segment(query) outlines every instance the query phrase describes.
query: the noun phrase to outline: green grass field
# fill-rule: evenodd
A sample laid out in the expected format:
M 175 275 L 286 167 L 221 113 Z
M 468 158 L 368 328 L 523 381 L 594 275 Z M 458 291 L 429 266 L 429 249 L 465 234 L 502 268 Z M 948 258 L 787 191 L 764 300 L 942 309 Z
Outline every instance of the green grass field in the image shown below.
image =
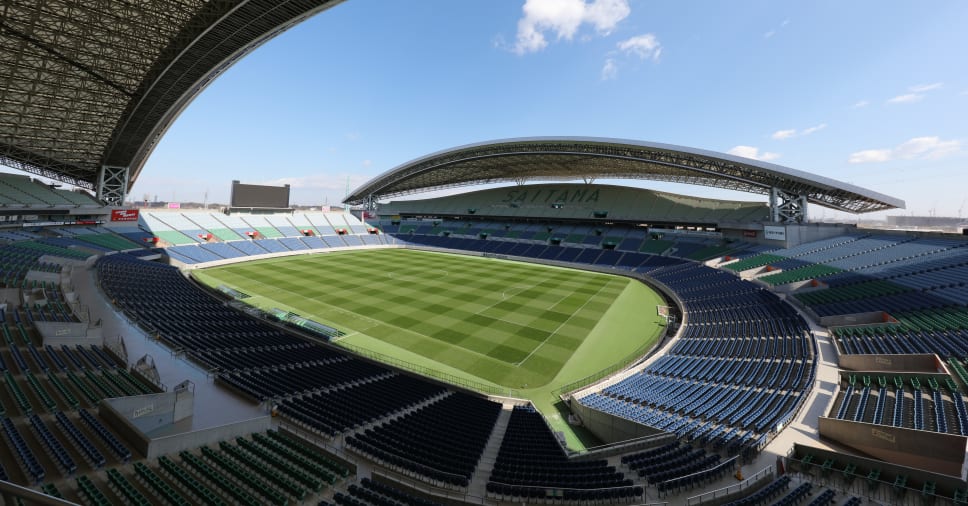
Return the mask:
M 264 309 L 280 308 L 335 327 L 348 334 L 336 343 L 367 350 L 473 383 L 489 385 L 513 395 L 549 398 L 552 390 L 585 377 L 639 352 L 658 339 L 663 327 L 654 307 L 663 303 L 661 298 L 645 285 L 624 277 L 504 260 L 401 249 L 386 249 L 318 254 L 250 262 L 195 271 L 196 278 L 212 286 L 225 285 L 250 295 L 246 302 Z

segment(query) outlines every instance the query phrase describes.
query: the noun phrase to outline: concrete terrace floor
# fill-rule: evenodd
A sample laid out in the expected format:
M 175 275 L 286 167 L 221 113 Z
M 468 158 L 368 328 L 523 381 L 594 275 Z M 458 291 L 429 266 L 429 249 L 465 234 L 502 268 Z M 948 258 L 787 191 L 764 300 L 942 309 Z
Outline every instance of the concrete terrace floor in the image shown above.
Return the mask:
M 232 393 L 228 389 L 215 385 L 214 376 L 208 375 L 202 368 L 182 356 L 176 357 L 167 346 L 151 338 L 112 306 L 97 284 L 95 268 L 77 264 L 72 269 L 71 282 L 81 305 L 88 308 L 92 321 L 101 321 L 103 334 L 106 343 L 121 336 L 127 350 L 129 366 L 147 354 L 153 358 L 162 382 L 168 391 L 186 379 L 194 383 L 194 412 L 192 416 L 166 429 L 152 432 L 151 437 L 163 436 L 221 426 L 233 422 L 266 416 L 266 409 Z

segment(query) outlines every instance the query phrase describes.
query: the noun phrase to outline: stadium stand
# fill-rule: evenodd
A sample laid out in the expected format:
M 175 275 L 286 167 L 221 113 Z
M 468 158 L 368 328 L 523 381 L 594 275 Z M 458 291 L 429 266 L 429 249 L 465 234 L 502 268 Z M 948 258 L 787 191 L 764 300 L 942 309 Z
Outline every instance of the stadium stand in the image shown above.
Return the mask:
M 39 262 L 44 254 L 79 261 L 104 252 L 133 251 L 103 256 L 95 263 L 102 289 L 124 313 L 149 333 L 212 372 L 217 382 L 255 402 L 265 402 L 288 428 L 332 442 L 342 441 L 351 454 L 425 483 L 467 490 L 501 414 L 501 405 L 328 349 L 241 314 L 196 287 L 172 267 L 139 259 L 144 237 L 162 237 L 169 257 L 191 264 L 338 247 L 395 244 L 476 252 L 622 269 L 651 277 L 674 292 L 682 304 L 682 332 L 666 353 L 627 378 L 586 392 L 577 401 L 585 406 L 673 433 L 677 440 L 659 449 L 623 455 L 620 464 L 591 459 L 577 460 L 567 454 L 540 414 L 527 406 L 511 409 L 505 430 L 494 435 L 500 446 L 492 469 L 482 477 L 491 500 L 570 502 L 633 502 L 650 489 L 662 497 L 705 486 L 733 472 L 735 456 L 752 459 L 796 413 L 813 381 L 815 346 L 801 317 L 763 286 L 818 279 L 792 297 L 816 317 L 886 310 L 891 322 L 830 329 L 840 353 L 938 353 L 961 381 L 968 382 L 968 313 L 964 313 L 968 258 L 964 241 L 907 235 L 844 235 L 782 250 L 698 233 L 656 232 L 627 226 L 460 218 L 378 223 L 383 234 L 371 235 L 369 226 L 342 212 L 259 216 L 180 211 L 142 213 L 142 228 L 65 226 L 40 232 L 5 232 L 9 245 L 0 248 L 6 286 L 46 292 L 47 301 L 4 314 L 7 345 L 0 357 L 10 401 L 0 405 L 6 417 L 3 441 L 35 453 L 12 452 L 23 476 L 39 484 L 50 476 L 75 479 L 67 493 L 88 502 L 169 503 L 283 503 L 306 500 L 349 476 L 348 470 L 292 437 L 275 430 L 144 462 L 98 418 L 94 409 L 103 398 L 153 392 L 100 347 L 39 346 L 28 334 L 34 322 L 77 321 L 56 285 L 25 281 L 30 270 L 58 272 L 58 264 Z M 968 434 L 968 409 L 955 382 L 846 375 L 829 411 L 833 418 L 957 435 Z M 433 502 L 369 479 L 343 485 L 331 495 L 334 504 L 390 503 L 428 504 Z M 772 485 L 735 504 L 823 502 L 833 499 L 832 490 L 812 492 L 806 481 L 796 486 Z M 658 208 L 678 220 L 704 220 L 717 213 L 661 203 Z M 752 283 L 732 274 L 768 265 L 775 268 Z M 722 271 L 694 262 L 723 256 Z M 42 489 L 60 494 L 61 481 Z
M 194 264 L 221 261 L 249 256 L 338 247 L 376 246 L 386 244 L 377 236 L 372 236 L 362 222 L 350 215 L 344 216 L 340 213 L 294 214 L 290 216 L 267 216 L 227 215 L 203 212 L 145 212 L 142 226 L 145 230 L 132 231 L 128 228 L 115 228 L 119 234 L 129 239 L 142 241 L 146 238 L 156 236 L 174 246 L 166 249 L 166 253 L 172 258 L 183 264 Z M 326 223 L 325 228 L 318 228 L 309 221 L 311 217 L 318 222 Z M 320 229 L 328 231 L 329 237 L 315 237 Z M 346 235 L 338 236 L 335 227 L 348 231 Z M 305 238 L 301 230 L 309 230 L 314 236 Z M 252 232 L 259 234 L 255 240 L 248 236 Z M 339 225 L 330 225 L 330 221 Z
M 182 213 L 173 212 L 171 213 L 145 213 L 141 216 L 145 217 L 146 223 L 156 223 L 177 231 L 191 239 L 195 242 L 200 242 L 204 240 L 200 237 L 210 232 L 201 228 Z M 173 241 L 169 241 L 175 244 L 180 244 Z M 154 227 L 149 227 L 154 231 Z M 158 235 L 163 238 L 165 236 Z
M 605 185 L 557 184 L 538 184 L 520 188 L 498 188 L 470 192 L 459 195 L 414 201 L 394 201 L 379 205 L 378 212 L 382 215 L 403 215 L 466 216 L 469 209 L 474 209 L 474 216 L 485 217 L 518 218 L 585 219 L 592 217 L 594 211 L 607 209 L 609 218 L 620 220 L 647 216 L 658 222 L 695 222 L 699 223 L 760 221 L 768 218 L 768 208 L 757 202 L 711 200 L 651 190 Z
M 125 254 L 100 257 L 97 263 L 98 273 L 105 291 L 111 296 L 119 308 L 153 334 L 157 334 L 176 348 L 189 351 L 234 349 L 256 346 L 268 349 L 302 343 L 300 339 L 289 335 L 274 327 L 241 317 L 238 312 L 226 307 L 194 286 L 173 267 L 142 261 Z M 166 293 L 158 293 L 156 286 L 166 286 Z M 172 315 L 182 315 L 182 319 L 169 318 Z
M 810 279 L 821 279 L 834 288 L 876 279 L 887 279 L 893 277 L 890 273 L 896 269 L 902 272 L 904 267 L 912 264 L 921 266 L 935 259 L 951 258 L 955 265 L 966 254 L 956 249 L 964 246 L 964 242 L 905 236 L 844 236 L 784 250 L 774 250 L 767 254 L 759 255 L 724 266 L 729 270 L 742 271 L 768 265 L 773 269 L 782 269 L 783 272 L 759 276 L 762 281 L 775 285 Z
M 392 375 L 352 388 L 335 389 L 287 399 L 278 404 L 279 412 L 289 417 L 296 423 L 311 431 L 328 437 L 332 437 L 356 427 L 379 420 L 405 407 L 426 402 L 443 394 L 444 388 L 403 375 Z
M 228 215 L 222 214 L 210 213 L 209 217 L 221 224 L 221 227 L 230 230 L 242 238 L 248 238 L 251 233 L 255 232 L 255 230 L 237 214 Z M 207 230 L 214 235 L 216 234 L 211 230 Z M 205 218 L 198 218 L 204 220 Z
M 100 207 L 99 203 L 88 195 L 79 192 L 64 190 L 59 190 L 35 180 L 28 176 L 4 173 L 0 177 L 0 204 L 9 207 L 77 207 L 81 206 L 92 207 Z
M 13 448 L 17 459 L 23 470 L 33 483 L 38 483 L 44 479 L 46 475 L 46 471 L 41 465 L 23 437 L 10 418 L 4 417 L 0 422 L 2 425 L 4 438 L 8 444 L 8 448 Z
M 455 393 L 416 412 L 406 414 L 394 421 L 345 438 L 347 445 L 389 466 L 405 473 L 422 475 L 440 483 L 464 487 L 468 484 L 501 409 L 498 403 L 461 393 Z
M 155 237 L 153 234 L 146 231 L 139 226 L 131 224 L 108 224 L 104 227 L 110 231 L 135 243 L 143 246 L 149 244 Z
M 307 213 L 306 218 L 315 229 L 322 235 L 334 235 L 338 234 L 338 228 L 333 225 L 331 220 L 327 219 L 326 215 L 320 214 L 311 214 Z
M 212 213 L 202 212 L 186 212 L 181 215 L 187 220 L 194 224 L 195 228 L 205 231 L 206 234 L 210 233 L 219 240 L 226 241 L 240 240 L 246 238 L 228 227 L 217 219 Z
M 263 370 L 252 370 L 245 372 L 223 373 L 219 378 L 258 400 L 272 399 L 309 394 L 325 389 L 330 389 L 358 382 L 379 380 L 390 374 L 386 369 L 356 360 L 343 360 L 320 366 L 307 365 L 300 367 Z
M 221 243 L 216 242 L 212 243 L 208 243 L 200 244 L 198 247 L 223 259 L 228 259 L 239 258 L 247 256 L 244 252 L 235 247 L 235 245 L 230 243 Z
M 540 415 L 528 408 L 512 409 L 493 470 L 486 477 L 488 494 L 493 499 L 622 502 L 641 496 L 648 486 L 663 496 L 703 486 L 731 472 L 734 464 L 722 455 L 753 456 L 793 415 L 812 381 L 814 349 L 803 320 L 771 292 L 729 273 L 681 259 L 636 251 L 647 238 L 638 230 L 613 230 L 600 235 L 591 229 L 564 228 L 577 242 L 576 247 L 479 238 L 480 232 L 498 225 L 449 226 L 450 235 L 399 234 L 392 239 L 405 243 L 623 268 L 650 276 L 676 292 L 683 305 L 682 333 L 666 354 L 632 376 L 579 398 L 581 404 L 672 432 L 678 440 L 657 453 L 624 454 L 621 469 L 593 459 L 579 463 L 568 457 Z M 257 402 L 270 400 L 280 418 L 297 429 L 328 439 L 340 437 L 363 458 L 430 483 L 466 489 L 500 411 L 500 406 L 311 344 L 233 311 L 188 282 L 176 269 L 121 253 L 100 258 L 96 265 L 103 289 L 136 323 L 216 374 L 219 382 Z M 282 503 L 284 498 L 305 497 L 331 483 L 294 461 L 279 462 L 283 442 L 271 433 L 168 457 L 154 470 L 140 462 L 97 479 L 79 476 L 79 496 L 154 500 L 180 493 L 185 501 L 222 500 Z M 104 466 L 107 461 L 62 407 L 79 410 L 73 417 L 99 439 L 117 460 L 138 459 L 87 410 L 104 396 L 135 394 L 142 391 L 100 348 L 38 348 L 24 344 L 5 354 L 23 372 L 9 382 L 20 412 L 31 410 L 29 437 L 42 442 L 56 427 L 70 446 L 38 445 L 59 476 L 71 474 L 69 463 L 57 455 L 74 455 L 74 473 Z M 871 265 L 858 263 L 831 277 L 831 287 L 796 295 L 811 310 L 827 304 L 866 303 L 911 295 L 912 300 L 895 300 L 897 307 L 912 307 L 914 288 L 944 291 L 956 283 L 942 284 L 947 268 L 957 281 L 961 243 L 874 240 L 851 246 L 852 255 L 843 256 L 844 242 L 825 245 L 822 258 L 858 258 L 872 251 L 892 252 L 886 262 L 899 264 L 894 271 L 878 265 L 880 276 L 863 271 Z M 957 386 L 929 382 L 894 384 L 860 376 L 852 386 L 846 376 L 830 415 L 846 419 L 963 435 L 968 427 L 968 412 Z M 930 345 L 963 372 L 968 353 L 958 335 L 968 318 L 939 295 L 936 306 L 892 313 L 899 324 L 834 329 L 832 333 L 843 352 L 871 350 L 912 353 Z M 266 252 L 265 243 L 272 241 L 277 252 L 328 244 L 293 227 L 297 235 L 270 239 L 185 244 L 168 248 L 169 253 L 204 251 L 221 259 L 247 257 L 236 245 Z M 10 279 L 17 287 L 43 251 L 83 258 L 70 242 L 33 240 L 6 247 L 23 256 L 21 275 Z M 360 480 L 335 492 L 332 503 L 351 504 L 391 493 L 375 491 Z M 70 317 L 54 293 L 47 307 L 29 307 L 16 314 L 28 327 L 33 320 Z M 666 249 L 672 254 L 692 246 L 718 254 L 746 247 L 676 236 Z M 801 485 L 769 495 L 793 503 L 809 495 Z M 604 238 L 629 249 L 604 250 L 588 241 Z M 181 485 L 166 491 L 152 473 Z M 62 234 L 62 240 L 80 241 L 81 229 Z M 380 245 L 381 240 L 358 234 L 359 244 Z M 915 269 L 914 255 L 935 270 Z M 241 480 L 248 484 L 234 492 L 227 484 Z M 443 464 L 435 454 L 460 455 Z M 243 462 L 277 462 L 266 469 Z M 821 501 L 829 499 L 828 490 L 811 495 Z M 900 330 L 918 335 L 899 340 Z M 275 220 L 273 226 L 285 231 L 285 223 Z M 346 235 L 328 238 L 346 244 Z M 33 372 L 47 374 L 40 384 Z
M 708 441 L 733 453 L 763 446 L 773 432 L 792 417 L 813 377 L 813 347 L 804 321 L 772 294 L 720 271 L 691 263 L 651 269 L 650 275 L 674 289 L 682 299 L 685 323 L 680 338 L 667 354 L 639 373 L 579 400 L 585 405 L 671 431 L 688 440 Z
M 285 338 L 270 326 L 260 332 L 258 322 L 248 321 L 209 298 L 199 293 L 173 268 L 130 259 L 123 255 L 114 255 L 100 259 L 98 266 L 106 291 L 118 300 L 125 299 L 121 306 L 133 317 L 158 333 L 161 338 L 183 347 L 202 362 L 217 363 L 221 371 L 220 380 L 257 399 L 274 398 L 283 400 L 279 407 L 280 413 L 328 434 L 392 412 L 400 408 L 440 394 L 440 389 L 404 378 L 388 381 L 392 377 L 386 369 L 333 353 L 324 353 L 316 358 L 317 364 L 293 364 L 288 357 L 272 358 L 301 342 Z M 477 427 L 477 444 L 490 433 L 499 405 L 476 400 L 461 394 L 454 394 L 423 409 L 438 413 L 413 415 L 415 422 L 399 421 L 356 436 L 360 448 L 382 460 L 387 459 L 436 479 L 443 476 L 448 483 L 459 484 L 465 483 L 438 471 L 431 472 L 433 451 L 425 450 L 423 460 L 413 464 L 410 453 L 390 457 L 394 451 L 388 443 L 407 431 L 411 424 L 429 430 L 432 419 L 463 420 L 457 427 Z M 169 288 L 169 295 L 153 303 L 141 302 L 137 295 L 143 296 L 160 283 Z M 190 314 L 198 316 L 194 323 L 165 321 L 161 315 Z M 323 420 L 312 416 L 313 406 L 333 406 Z M 259 355 L 243 345 L 247 336 L 258 336 Z M 215 344 L 223 340 L 218 335 L 235 328 L 230 346 Z M 463 460 L 466 480 L 476 461 L 469 455 Z M 281 363 L 279 368 L 265 368 L 272 362 Z M 241 327 L 231 321 L 243 323 L 247 331 L 241 334 Z M 134 279 L 140 280 L 140 286 L 131 286 Z M 300 399 L 284 400 L 299 394 Z
M 445 503 L 435 502 L 406 492 L 387 484 L 374 481 L 369 478 L 362 478 L 358 484 L 352 484 L 348 486 L 346 495 L 340 492 L 334 494 L 333 500 L 335 504 L 347 506 L 359 506 L 363 504 L 381 505 L 400 504 L 410 506 L 437 506 Z
M 142 213 L 139 219 L 143 220 L 141 225 L 144 230 L 148 230 L 152 236 L 157 237 L 166 242 L 173 245 L 179 245 L 194 244 L 201 240 L 195 235 L 187 235 L 175 229 L 151 213 Z M 197 228 L 192 230 L 201 233 Z
M 655 255 L 665 255 L 696 260 L 704 260 L 721 256 L 725 253 L 740 253 L 750 246 L 742 241 L 724 240 L 699 236 L 658 233 L 648 236 L 647 232 L 636 227 L 613 224 L 606 228 L 578 227 L 550 222 L 540 225 L 504 224 L 486 220 L 474 222 L 452 221 L 445 218 L 434 222 L 419 222 L 417 226 L 408 224 L 392 225 L 390 221 L 382 220 L 378 226 L 394 238 L 419 244 L 432 244 L 437 247 L 448 247 L 446 241 L 425 238 L 420 236 L 438 237 L 444 235 L 453 238 L 483 240 L 482 233 L 486 233 L 486 238 L 495 243 L 524 241 L 533 245 L 560 244 L 567 248 L 612 249 L 617 251 L 640 252 Z M 547 251 L 539 258 L 550 259 L 551 251 L 535 250 L 527 256 L 537 257 L 536 251 Z M 458 249 L 469 249 L 482 251 L 488 247 L 475 248 L 463 246 Z M 570 256 L 566 261 L 574 261 Z M 522 256 L 517 250 L 515 255 Z M 503 254 L 507 252 L 494 251 Z
M 78 233 L 73 237 L 79 241 L 82 241 L 109 251 L 122 251 L 136 249 L 144 247 L 143 244 L 136 243 L 130 240 L 110 232 L 90 231 L 92 233 Z
M 867 375 L 861 377 L 859 384 L 856 375 L 846 375 L 841 385 L 841 391 L 834 402 L 831 417 L 869 423 L 962 435 L 968 426 L 968 420 L 965 416 L 963 396 L 959 388 L 950 380 L 944 388 L 932 377 L 923 382 L 929 386 L 928 391 L 922 388 L 922 382 L 917 378 L 911 378 L 906 382 L 898 376 L 891 381 L 885 376 L 873 378 Z
M 301 231 L 297 229 L 289 219 L 289 217 L 284 215 L 268 215 L 264 217 L 268 225 L 272 227 L 285 237 L 300 237 L 303 235 Z
M 239 218 L 260 234 L 261 237 L 268 238 L 275 238 L 282 237 L 285 235 L 282 233 L 268 222 L 265 216 L 253 215 L 243 215 Z
M 633 486 L 633 482 L 625 477 L 605 460 L 569 461 L 541 414 L 530 405 L 513 408 L 487 488 L 489 494 L 504 501 L 518 502 L 528 500 L 560 497 L 564 501 L 579 501 L 596 500 L 613 501 L 640 497 L 644 494 L 642 487 Z

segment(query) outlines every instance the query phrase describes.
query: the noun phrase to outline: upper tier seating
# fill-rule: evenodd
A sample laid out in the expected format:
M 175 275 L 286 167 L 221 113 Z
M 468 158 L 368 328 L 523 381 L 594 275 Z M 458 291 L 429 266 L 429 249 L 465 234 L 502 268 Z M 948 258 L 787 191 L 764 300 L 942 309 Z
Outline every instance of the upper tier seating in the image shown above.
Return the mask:
M 96 207 L 100 206 L 94 198 L 82 192 L 56 189 L 26 175 L 0 173 L 0 205 L 12 207 Z
M 649 274 L 675 290 L 683 300 L 685 325 L 680 339 L 668 353 L 639 373 L 578 400 L 585 405 L 677 433 L 681 437 L 706 441 L 733 452 L 760 447 L 777 426 L 786 424 L 812 382 L 814 348 L 806 332 L 806 324 L 793 310 L 770 293 L 724 272 L 694 264 L 681 264 L 656 269 Z
M 834 403 L 830 416 L 854 421 L 960 435 L 965 435 L 968 428 L 968 419 L 963 396 L 958 386 L 950 378 L 944 388 L 933 377 L 923 381 L 915 377 L 908 380 L 909 385 L 899 376 L 890 381 L 884 376 L 873 378 L 866 376 L 859 379 L 854 375 L 847 375 L 841 385 L 841 391 Z

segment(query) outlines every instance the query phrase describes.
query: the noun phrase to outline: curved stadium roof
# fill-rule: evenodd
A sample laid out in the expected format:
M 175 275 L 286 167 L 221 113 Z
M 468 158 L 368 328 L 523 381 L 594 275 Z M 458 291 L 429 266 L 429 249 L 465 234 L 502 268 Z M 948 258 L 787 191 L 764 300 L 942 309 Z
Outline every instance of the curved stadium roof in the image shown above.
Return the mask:
M 297 23 L 343 0 L 159 0 L 128 2 L 113 0 L 44 0 L 0 2 L 0 164 L 90 189 L 95 187 L 101 165 L 129 168 L 129 189 L 159 138 L 182 110 L 214 78 L 249 51 Z
M 860 187 L 775 164 L 700 149 L 642 141 L 584 137 L 536 137 L 498 140 L 466 145 L 434 153 L 400 165 L 378 176 L 356 189 L 343 200 L 349 204 L 361 204 L 367 201 L 450 187 L 502 182 L 525 182 L 531 180 L 643 179 L 700 185 L 767 195 L 773 187 L 790 194 L 806 196 L 809 202 L 837 210 L 858 213 L 905 207 L 904 201 Z

